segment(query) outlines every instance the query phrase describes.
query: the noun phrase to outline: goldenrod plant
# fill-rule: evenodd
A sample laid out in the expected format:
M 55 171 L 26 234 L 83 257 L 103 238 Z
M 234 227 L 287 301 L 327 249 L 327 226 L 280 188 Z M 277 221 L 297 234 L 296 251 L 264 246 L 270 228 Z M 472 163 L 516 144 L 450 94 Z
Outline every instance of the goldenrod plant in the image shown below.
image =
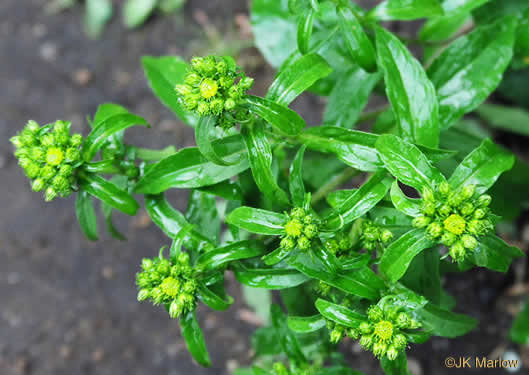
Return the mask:
M 529 167 L 489 137 L 484 127 L 463 117 L 474 112 L 496 124 L 502 123 L 491 115 L 501 110 L 483 103 L 501 83 L 504 72 L 519 68 L 512 58 L 527 52 L 527 1 L 511 1 L 516 7 L 502 8 L 503 0 L 425 1 L 386 0 L 368 11 L 349 1 L 292 0 L 288 1 L 253 0 L 251 18 L 258 49 L 279 72 L 263 97 L 250 94 L 253 82 L 230 56 L 193 57 L 189 63 L 177 57 L 144 57 L 142 63 L 148 81 L 155 94 L 180 120 L 195 129 L 196 148 L 149 150 L 123 142 L 125 129 L 136 125 L 149 126 L 144 119 L 115 104 L 102 104 L 91 121 L 91 132 L 85 136 L 70 135 L 68 123 L 59 121 L 42 127 L 32 120 L 12 141 L 19 162 L 35 191 L 43 191 L 46 200 L 75 194 L 80 227 L 89 239 L 96 240 L 99 234 L 93 200 L 101 201 L 109 232 L 122 239 L 111 223 L 113 210 L 135 215 L 139 207 L 135 196 L 143 195 L 146 212 L 167 237 L 167 247 L 138 263 L 138 300 L 165 307 L 169 317 L 177 319 L 192 357 L 203 366 L 212 365 L 195 311 L 200 302 L 215 310 L 227 310 L 234 301 L 224 289 L 224 276 L 230 271 L 243 286 L 279 292 L 285 309 L 270 305 L 270 324 L 255 333 L 257 363 L 252 368 L 236 370 L 239 375 L 296 375 L 359 374 L 337 354 L 337 345 L 345 340 L 357 340 L 368 356 L 378 359 L 385 374 L 407 374 L 407 350 L 436 336 L 451 338 L 464 335 L 477 326 L 475 318 L 455 312 L 456 301 L 441 285 L 447 275 L 479 267 L 506 273 L 512 261 L 525 255 L 497 235 L 498 222 L 511 223 L 520 212 L 520 197 L 509 189 L 517 183 L 510 170 L 529 176 Z M 307 91 L 326 98 L 322 123 L 312 127 L 289 105 Z M 426 18 L 417 37 L 394 34 L 382 26 L 384 20 L 407 21 Z M 169 189 L 190 189 L 188 212 L 178 212 L 164 196 Z M 385 96 L 388 104 L 374 110 L 365 110 L 370 96 Z M 407 44 L 423 46 L 423 59 L 413 56 Z

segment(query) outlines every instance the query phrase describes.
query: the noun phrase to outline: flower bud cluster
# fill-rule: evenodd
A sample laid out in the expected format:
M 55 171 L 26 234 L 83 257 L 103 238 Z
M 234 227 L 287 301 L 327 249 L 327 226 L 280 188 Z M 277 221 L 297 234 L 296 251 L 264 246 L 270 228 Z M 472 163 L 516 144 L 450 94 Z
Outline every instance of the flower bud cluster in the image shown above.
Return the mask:
M 23 130 L 17 135 L 9 139 L 16 149 L 14 154 L 18 160 L 19 164 L 24 170 L 27 177 L 32 181 L 32 191 L 44 191 L 45 201 L 50 201 L 59 196 L 65 197 L 70 195 L 75 184 L 74 170 L 81 164 L 80 147 L 84 138 L 79 134 L 70 135 L 70 122 L 58 121 L 51 125 L 42 127 L 34 121 L 29 121 Z
M 297 247 L 302 250 L 307 250 L 311 248 L 312 240 L 318 235 L 319 231 L 318 225 L 313 215 L 307 212 L 302 208 L 297 207 L 297 208 L 292 209 L 289 215 L 284 227 L 286 234 L 281 240 L 280 247 L 286 250 L 291 250 Z
M 362 230 L 361 239 L 365 248 L 370 251 L 376 249 L 377 245 L 385 245 L 389 243 L 393 238 L 393 233 L 387 229 L 382 228 L 370 220 L 365 220 L 362 224 Z
M 488 207 L 491 201 L 491 197 L 485 194 L 477 196 L 475 185 L 467 185 L 459 191 L 453 191 L 448 183 L 442 182 L 435 192 L 429 189 L 423 191 L 422 198 L 421 215 L 413 219 L 413 226 L 419 228 L 425 228 L 428 237 L 441 243 L 449 248 L 449 253 L 453 260 L 461 262 L 478 247 L 478 238 L 495 228 L 489 218 L 490 211 Z
M 348 254 L 351 249 L 352 245 L 351 241 L 347 235 L 342 233 L 343 234 L 338 234 L 333 238 L 329 239 L 325 241 L 324 246 L 327 252 L 332 254 L 338 257 Z
M 406 349 L 408 341 L 405 334 L 407 330 L 413 330 L 421 327 L 420 323 L 412 318 L 406 313 L 391 309 L 385 311 L 376 305 L 372 305 L 367 312 L 368 316 L 368 320 L 361 323 L 358 328 L 360 339 L 360 345 L 366 350 L 371 350 L 378 359 L 385 356 L 390 360 L 395 360 L 400 352 Z
M 181 251 L 176 259 L 170 260 L 160 257 L 152 259 L 143 259 L 142 264 L 142 271 L 137 274 L 136 282 L 139 289 L 138 297 L 138 301 L 149 300 L 155 305 L 165 304 L 169 306 L 169 313 L 172 318 L 176 318 L 196 308 L 197 298 L 197 284 L 194 270 L 190 264 L 189 254 Z
M 254 81 L 252 78 L 246 77 L 232 61 L 222 57 L 210 56 L 205 57 L 196 57 L 191 60 L 191 68 L 185 77 L 184 84 L 177 85 L 175 89 L 180 100 L 186 109 L 195 112 L 200 116 L 206 116 L 213 115 L 222 118 L 224 114 L 229 113 L 236 115 L 236 108 L 243 100 L 247 91 L 252 87 Z M 222 127 L 229 127 L 233 126 L 233 122 L 227 121 L 220 121 Z

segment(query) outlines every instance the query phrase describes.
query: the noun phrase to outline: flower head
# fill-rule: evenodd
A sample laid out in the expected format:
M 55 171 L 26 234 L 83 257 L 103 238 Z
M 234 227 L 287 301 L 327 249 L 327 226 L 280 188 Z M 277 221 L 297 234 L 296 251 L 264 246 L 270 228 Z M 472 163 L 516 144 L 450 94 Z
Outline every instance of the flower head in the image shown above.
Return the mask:
M 81 156 L 79 148 L 84 140 L 80 134 L 70 135 L 70 123 L 59 121 L 41 128 L 35 121 L 29 121 L 25 128 L 11 140 L 16 149 L 14 153 L 30 181 L 33 191 L 44 191 L 45 201 L 50 201 L 59 196 L 64 197 L 70 195 L 75 185 L 75 170 L 81 163 Z
M 186 253 L 180 253 L 176 259 L 169 260 L 164 258 L 143 259 L 142 264 L 142 271 L 137 274 L 136 282 L 139 289 L 138 296 L 138 300 L 141 301 L 149 299 L 154 305 L 164 304 L 169 306 L 169 313 L 172 318 L 176 318 L 187 312 L 195 309 L 197 297 L 197 287 L 194 271 L 190 264 L 189 255 Z
M 191 60 L 191 67 L 184 80 L 184 84 L 177 85 L 175 89 L 180 100 L 187 110 L 194 111 L 201 116 L 207 116 L 212 115 L 220 117 L 219 125 L 223 127 L 228 128 L 233 126 L 241 111 L 237 106 L 244 101 L 245 93 L 250 89 L 253 84 L 253 79 L 246 77 L 242 71 L 237 67 L 233 61 L 223 57 L 208 56 L 206 57 L 196 57 Z
M 291 250 L 297 247 L 302 250 L 307 250 L 311 248 L 312 240 L 318 235 L 319 231 L 318 225 L 313 215 L 307 212 L 302 208 L 296 207 L 287 215 L 288 217 L 284 226 L 285 234 L 281 240 L 280 247 L 286 250 Z
M 453 260 L 460 262 L 467 258 L 478 246 L 477 237 L 482 236 L 494 228 L 489 216 L 489 211 L 488 207 L 491 201 L 491 197 L 485 194 L 481 195 L 476 194 L 476 185 L 467 185 L 455 192 L 447 182 L 442 182 L 435 191 L 430 190 L 423 192 L 421 214 L 413 220 L 413 225 L 418 228 L 425 228 L 429 238 L 449 247 L 449 253 Z

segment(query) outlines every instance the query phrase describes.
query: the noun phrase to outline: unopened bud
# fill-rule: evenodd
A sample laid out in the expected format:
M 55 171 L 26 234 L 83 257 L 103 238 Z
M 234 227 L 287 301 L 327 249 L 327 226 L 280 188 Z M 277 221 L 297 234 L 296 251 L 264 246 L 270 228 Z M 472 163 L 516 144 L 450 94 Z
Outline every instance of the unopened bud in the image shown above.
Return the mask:
M 476 189 L 476 185 L 467 185 L 461 190 L 462 197 L 464 200 L 469 199 L 475 194 Z

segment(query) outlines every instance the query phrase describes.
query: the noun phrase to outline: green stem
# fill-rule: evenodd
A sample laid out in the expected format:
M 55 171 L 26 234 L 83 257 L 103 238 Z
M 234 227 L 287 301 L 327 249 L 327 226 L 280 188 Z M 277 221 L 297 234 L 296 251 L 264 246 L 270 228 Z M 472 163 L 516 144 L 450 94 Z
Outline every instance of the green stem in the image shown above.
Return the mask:
M 322 199 L 326 197 L 329 193 L 333 191 L 337 188 L 359 173 L 359 171 L 355 169 L 347 167 L 349 168 L 344 169 L 341 174 L 337 175 L 315 192 L 312 198 L 312 206 L 318 202 Z

